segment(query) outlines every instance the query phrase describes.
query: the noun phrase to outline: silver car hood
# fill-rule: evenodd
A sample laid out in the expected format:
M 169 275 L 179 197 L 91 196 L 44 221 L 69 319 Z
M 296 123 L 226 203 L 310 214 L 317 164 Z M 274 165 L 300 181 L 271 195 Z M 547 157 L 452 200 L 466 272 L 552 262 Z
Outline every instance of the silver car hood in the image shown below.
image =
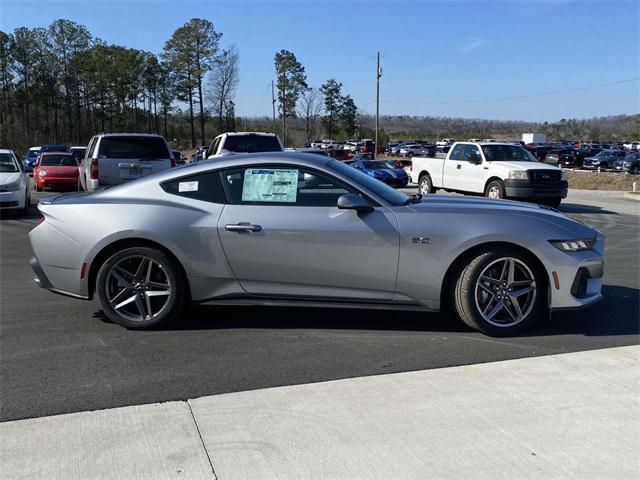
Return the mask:
M 426 214 L 440 212 L 481 215 L 513 215 L 529 217 L 533 220 L 546 222 L 566 231 L 571 238 L 589 238 L 600 234 L 597 230 L 550 207 L 535 204 L 509 200 L 499 200 L 477 197 L 438 195 L 428 195 L 423 198 L 421 203 L 408 205 L 407 208 L 416 213 Z

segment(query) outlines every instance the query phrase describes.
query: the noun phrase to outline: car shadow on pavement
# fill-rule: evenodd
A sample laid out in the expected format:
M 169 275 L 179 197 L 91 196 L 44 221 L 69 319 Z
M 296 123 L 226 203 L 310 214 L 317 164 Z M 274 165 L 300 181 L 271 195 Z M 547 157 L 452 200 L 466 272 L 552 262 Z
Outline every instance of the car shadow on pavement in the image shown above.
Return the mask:
M 577 214 L 581 213 L 590 214 L 616 214 L 617 216 L 618 212 L 610 211 L 598 206 L 588 205 L 573 203 L 562 203 L 560 207 L 559 206 L 559 211 L 563 213 L 573 213 Z
M 424 332 L 468 333 L 473 331 L 451 315 L 413 311 L 405 311 L 335 308 L 268 307 L 260 306 L 220 306 L 196 305 L 187 311 L 180 320 L 163 329 L 169 331 L 214 330 L 231 329 L 286 329 L 357 330 Z M 582 310 L 554 312 L 551 318 L 513 337 L 559 336 L 566 335 L 600 336 L 638 336 L 640 332 L 640 289 L 607 285 L 603 289 L 604 299 L 597 304 Z M 97 311 L 93 316 L 109 323 L 102 311 Z

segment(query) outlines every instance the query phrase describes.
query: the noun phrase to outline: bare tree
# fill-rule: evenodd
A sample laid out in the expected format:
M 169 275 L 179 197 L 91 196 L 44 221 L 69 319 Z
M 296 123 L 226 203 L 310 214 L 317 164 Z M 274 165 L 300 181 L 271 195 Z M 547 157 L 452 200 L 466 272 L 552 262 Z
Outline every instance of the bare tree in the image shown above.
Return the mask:
M 311 142 L 316 130 L 317 122 L 323 107 L 322 96 L 318 89 L 312 87 L 303 91 L 300 97 L 299 103 L 300 103 L 298 116 L 304 121 L 306 141 L 308 145 Z
M 239 56 L 237 49 L 233 46 L 221 53 L 214 64 L 209 79 L 209 95 L 214 115 L 218 117 L 219 129 L 220 132 L 227 130 L 225 123 L 230 113 L 233 113 L 234 107 L 233 99 L 239 82 L 239 74 L 238 70 Z

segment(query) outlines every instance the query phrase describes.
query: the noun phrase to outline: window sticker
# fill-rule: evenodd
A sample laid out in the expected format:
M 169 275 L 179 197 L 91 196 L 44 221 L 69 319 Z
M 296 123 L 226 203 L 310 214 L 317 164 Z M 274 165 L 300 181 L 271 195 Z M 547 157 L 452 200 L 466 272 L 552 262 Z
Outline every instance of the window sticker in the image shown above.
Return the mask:
M 281 202 L 292 203 L 296 202 L 297 195 L 298 169 L 246 169 L 244 177 L 242 196 L 242 201 L 247 202 Z
M 178 191 L 181 192 L 189 192 L 198 191 L 198 181 L 190 181 L 188 182 L 179 182 Z

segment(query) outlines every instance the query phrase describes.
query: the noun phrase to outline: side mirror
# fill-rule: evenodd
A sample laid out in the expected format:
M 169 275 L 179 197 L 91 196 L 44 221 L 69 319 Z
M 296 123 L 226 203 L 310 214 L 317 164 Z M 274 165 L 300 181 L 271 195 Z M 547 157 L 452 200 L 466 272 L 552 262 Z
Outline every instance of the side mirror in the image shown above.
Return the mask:
M 352 193 L 347 194 L 343 194 L 338 198 L 337 205 L 339 209 L 355 210 L 360 213 L 368 213 L 374 211 L 373 207 L 368 204 L 360 195 Z
M 468 159 L 469 163 L 475 164 L 477 165 L 482 163 L 482 159 L 479 153 L 475 152 L 471 153 Z

